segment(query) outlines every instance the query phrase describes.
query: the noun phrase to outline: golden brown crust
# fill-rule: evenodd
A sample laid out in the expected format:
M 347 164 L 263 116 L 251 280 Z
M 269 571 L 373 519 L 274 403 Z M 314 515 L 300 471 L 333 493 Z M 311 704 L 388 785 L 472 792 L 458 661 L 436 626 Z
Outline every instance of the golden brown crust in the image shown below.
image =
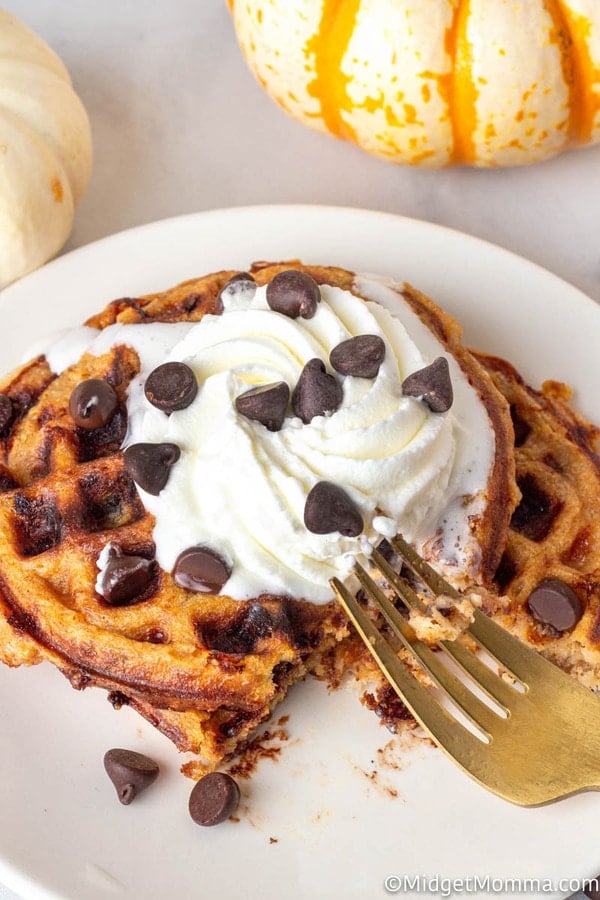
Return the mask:
M 523 496 L 511 520 L 506 550 L 496 574 L 497 588 L 510 597 L 508 615 L 499 617 L 504 625 L 556 663 L 576 675 L 591 687 L 600 688 L 600 498 L 600 457 L 598 453 L 600 430 L 586 421 L 569 406 L 570 391 L 564 385 L 547 381 L 539 392 L 526 385 L 514 367 L 506 361 L 479 353 L 478 358 L 490 373 L 509 403 L 515 425 L 515 453 L 517 480 Z M 546 577 L 555 577 L 568 584 L 580 599 L 585 613 L 573 630 L 561 633 L 535 622 L 526 604 L 533 589 Z

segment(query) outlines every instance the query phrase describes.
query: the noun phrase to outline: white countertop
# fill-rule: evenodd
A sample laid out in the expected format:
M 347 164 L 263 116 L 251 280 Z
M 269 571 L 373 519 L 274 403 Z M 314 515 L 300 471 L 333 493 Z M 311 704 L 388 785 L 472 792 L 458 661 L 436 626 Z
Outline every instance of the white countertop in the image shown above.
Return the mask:
M 371 158 L 354 147 L 310 131 L 289 119 L 256 84 L 240 55 L 224 0 L 107 0 L 103 3 L 72 3 L 65 0 L 4 0 L 4 5 L 48 41 L 64 60 L 92 120 L 96 162 L 89 191 L 78 210 L 68 250 L 123 229 L 183 213 L 227 206 L 296 202 L 364 207 L 393 212 L 446 225 L 499 244 L 550 269 L 600 302 L 600 147 L 570 152 L 541 165 L 511 170 L 448 169 L 434 172 L 405 169 Z M 15 896 L 0 886 L 0 900 Z

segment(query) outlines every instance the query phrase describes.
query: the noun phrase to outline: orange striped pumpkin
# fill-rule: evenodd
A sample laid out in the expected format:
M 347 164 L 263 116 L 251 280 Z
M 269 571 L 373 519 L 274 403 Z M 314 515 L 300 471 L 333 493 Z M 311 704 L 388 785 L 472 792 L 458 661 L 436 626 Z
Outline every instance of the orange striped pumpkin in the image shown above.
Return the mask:
M 260 83 L 283 108 L 306 125 L 351 141 L 370 152 L 397 163 L 434 167 L 455 164 L 482 166 L 513 166 L 542 160 L 573 146 L 600 142 L 600 0 L 228 0 L 241 48 Z

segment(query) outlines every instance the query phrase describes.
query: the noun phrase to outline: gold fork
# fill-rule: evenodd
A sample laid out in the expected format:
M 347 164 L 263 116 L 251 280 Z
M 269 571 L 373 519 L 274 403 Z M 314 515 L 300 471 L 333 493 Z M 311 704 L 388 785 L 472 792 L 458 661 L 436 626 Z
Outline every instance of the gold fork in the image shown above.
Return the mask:
M 477 609 L 466 633 L 518 682 L 515 687 L 487 665 L 460 640 L 442 640 L 437 646 L 442 652 L 436 652 L 423 642 L 364 568 L 357 564 L 355 571 L 368 598 L 382 614 L 392 630 L 443 693 L 480 732 L 480 736 L 460 722 L 436 698 L 432 690 L 417 681 L 350 591 L 336 578 L 330 582 L 338 598 L 379 667 L 408 709 L 442 750 L 481 785 L 505 799 L 523 806 L 541 805 L 587 789 L 600 790 L 600 699 Z M 435 595 L 461 596 L 400 537 L 389 541 L 396 552 Z M 405 606 L 425 609 L 420 598 L 377 550 L 371 559 Z M 469 682 L 479 688 L 501 712 L 484 702 L 469 689 Z M 458 665 L 464 678 L 457 677 L 442 661 L 445 656 Z

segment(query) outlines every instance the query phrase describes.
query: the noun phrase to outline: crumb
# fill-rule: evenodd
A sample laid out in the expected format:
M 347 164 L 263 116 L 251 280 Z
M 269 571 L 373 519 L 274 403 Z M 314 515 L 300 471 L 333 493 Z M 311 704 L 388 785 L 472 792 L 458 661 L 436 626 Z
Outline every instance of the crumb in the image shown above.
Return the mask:
M 409 623 L 413 628 L 418 638 L 428 644 L 434 645 L 441 640 L 454 640 L 467 629 L 473 620 L 474 610 L 482 605 L 482 598 L 475 590 L 457 599 L 444 595 L 440 595 L 435 598 L 424 600 L 424 609 L 411 608 L 409 612 Z
M 361 702 L 369 709 L 375 712 L 385 726 L 393 733 L 397 733 L 401 724 L 410 727 L 416 727 L 415 721 L 408 709 L 398 697 L 392 687 L 386 681 L 375 693 L 365 692 L 361 698 Z
M 240 818 L 236 816 L 230 816 L 229 819 L 231 822 L 238 823 L 240 822 Z
M 393 799 L 396 799 L 399 795 L 398 790 L 390 784 L 381 781 L 380 774 L 377 769 L 367 771 L 355 765 L 356 770 L 360 772 L 380 793 Z
M 274 837 L 269 837 L 269 843 L 272 844 L 278 843 L 278 839 Z
M 267 730 L 254 738 L 247 744 L 240 754 L 237 762 L 232 765 L 228 771 L 232 776 L 244 779 L 249 778 L 255 770 L 260 760 L 266 758 L 277 761 L 282 748 L 282 744 L 289 740 L 289 735 L 283 728 L 273 731 Z
M 279 718 L 278 723 L 277 721 L 278 726 L 282 726 L 286 724 L 289 720 L 289 715 L 284 715 Z

